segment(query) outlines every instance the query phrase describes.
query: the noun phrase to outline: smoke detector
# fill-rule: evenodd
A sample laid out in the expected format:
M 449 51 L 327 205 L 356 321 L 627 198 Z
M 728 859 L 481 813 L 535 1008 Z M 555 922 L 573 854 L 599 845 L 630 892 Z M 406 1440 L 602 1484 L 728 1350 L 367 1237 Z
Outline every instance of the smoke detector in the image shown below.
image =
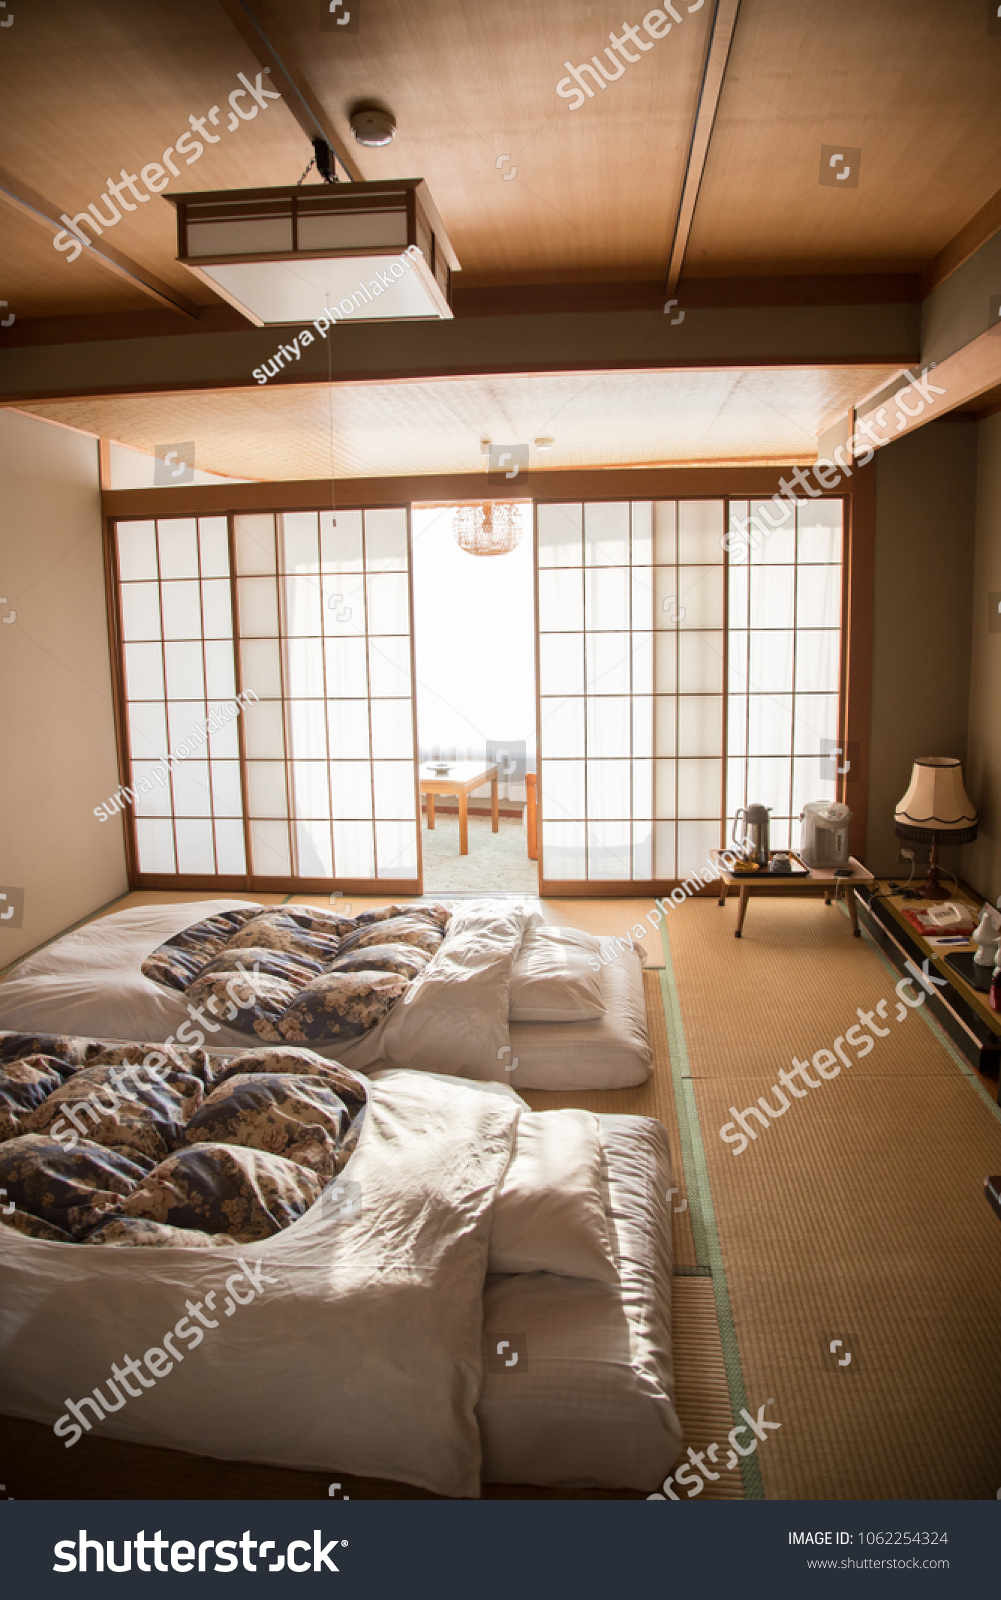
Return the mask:
M 396 120 L 392 112 L 380 107 L 369 105 L 359 105 L 350 114 L 350 125 L 355 140 L 360 144 L 367 147 L 382 147 L 391 143 L 396 133 Z

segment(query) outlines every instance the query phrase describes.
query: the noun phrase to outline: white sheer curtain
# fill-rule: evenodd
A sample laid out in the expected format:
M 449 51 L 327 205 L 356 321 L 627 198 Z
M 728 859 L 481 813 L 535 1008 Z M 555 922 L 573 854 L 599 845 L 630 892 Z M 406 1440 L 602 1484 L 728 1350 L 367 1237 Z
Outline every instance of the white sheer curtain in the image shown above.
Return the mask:
M 683 876 L 705 862 L 708 849 L 720 843 L 722 783 L 723 555 L 724 504 L 717 501 L 546 503 L 538 507 L 542 762 L 543 874 L 548 879 L 645 881 Z
M 457 545 L 452 530 L 455 507 L 414 508 L 412 519 L 414 547 L 413 566 L 418 722 L 421 760 L 485 760 L 489 745 L 509 752 L 498 760 L 501 798 L 525 800 L 524 771 L 535 771 L 534 624 L 531 507 L 520 507 L 524 531 L 519 547 L 502 556 L 470 556 Z M 490 794 L 487 785 L 476 796 Z

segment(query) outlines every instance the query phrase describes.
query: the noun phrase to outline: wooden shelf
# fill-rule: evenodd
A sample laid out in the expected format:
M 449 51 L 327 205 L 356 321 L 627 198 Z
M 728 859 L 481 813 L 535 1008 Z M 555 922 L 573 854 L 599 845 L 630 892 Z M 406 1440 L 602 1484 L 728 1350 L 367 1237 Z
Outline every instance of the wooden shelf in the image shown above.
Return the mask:
M 921 899 L 903 901 L 902 896 L 889 890 L 889 880 L 877 880 L 858 889 L 859 914 L 866 929 L 899 970 L 904 971 L 908 960 L 920 969 L 927 958 L 930 972 L 945 980 L 945 986 L 926 996 L 926 1005 L 969 1062 L 987 1082 L 989 1088 L 1001 1096 L 996 1078 L 1001 1060 L 1001 1014 L 990 1010 L 987 996 L 970 985 L 945 960 L 946 951 L 931 944 L 904 915 L 904 908 L 918 910 L 940 903 Z M 964 884 L 959 884 L 949 898 L 969 905 L 979 915 L 984 901 Z M 947 953 L 964 948 L 957 946 Z

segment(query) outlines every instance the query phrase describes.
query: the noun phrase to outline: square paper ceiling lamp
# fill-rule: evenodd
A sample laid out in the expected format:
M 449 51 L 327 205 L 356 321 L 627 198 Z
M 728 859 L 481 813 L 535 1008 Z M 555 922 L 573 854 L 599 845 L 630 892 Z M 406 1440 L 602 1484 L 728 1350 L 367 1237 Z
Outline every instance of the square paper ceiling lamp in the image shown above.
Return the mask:
M 177 209 L 178 260 L 257 326 L 311 323 L 331 306 L 353 321 L 451 319 L 451 281 L 459 265 L 423 179 L 166 195 Z

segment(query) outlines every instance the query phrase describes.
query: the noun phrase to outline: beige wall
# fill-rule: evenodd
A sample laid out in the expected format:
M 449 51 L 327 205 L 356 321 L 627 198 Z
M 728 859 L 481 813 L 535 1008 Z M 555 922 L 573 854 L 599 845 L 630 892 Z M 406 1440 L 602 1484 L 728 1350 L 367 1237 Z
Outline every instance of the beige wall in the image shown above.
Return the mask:
M 0 593 L 8 597 L 0 615 L 16 611 L 15 621 L 0 626 L 0 704 L 5 779 L 0 786 L 0 886 L 24 889 L 23 926 L 17 930 L 0 924 L 0 968 L 127 890 L 122 821 L 99 822 L 92 812 L 118 785 L 102 554 L 97 442 L 90 437 L 16 413 L 0 411 Z
M 963 875 L 979 892 L 994 901 L 1001 895 L 1001 633 L 988 632 L 988 594 L 1001 592 L 1001 413 L 977 424 L 977 464 L 976 527 L 971 612 L 972 648 L 969 718 L 967 789 L 981 815 L 978 839 L 962 851 Z
M 966 762 L 971 646 L 971 606 L 976 485 L 977 425 L 971 418 L 933 422 L 877 452 L 874 646 L 873 665 L 871 749 L 866 865 L 877 874 L 900 873 L 899 842 L 893 833 L 893 811 L 906 788 L 915 756 L 953 754 Z M 945 850 L 940 859 L 953 871 L 959 871 L 960 850 Z M 970 774 L 968 788 L 975 803 L 980 803 L 979 782 Z M 918 869 L 927 861 L 927 846 L 916 846 Z M 996 554 L 994 571 L 1001 589 L 1001 555 Z M 1001 512 L 995 488 L 995 538 Z M 1001 760 L 1001 747 L 996 743 L 996 762 Z

